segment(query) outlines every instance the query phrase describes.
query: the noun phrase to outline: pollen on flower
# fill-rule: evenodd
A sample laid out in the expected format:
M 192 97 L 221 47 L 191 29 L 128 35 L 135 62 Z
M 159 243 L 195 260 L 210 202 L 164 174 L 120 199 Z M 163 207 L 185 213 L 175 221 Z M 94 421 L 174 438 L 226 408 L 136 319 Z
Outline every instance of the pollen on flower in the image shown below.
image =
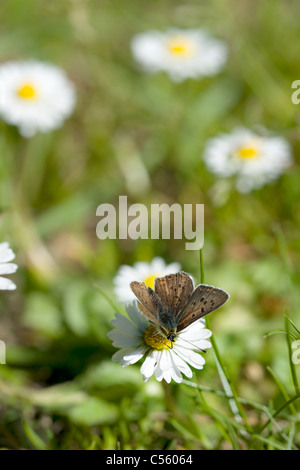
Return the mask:
M 154 289 L 154 281 L 157 276 L 158 278 L 158 275 L 156 274 L 154 274 L 150 276 L 144 280 L 144 282 L 146 286 L 152 288 L 150 289 Z
M 168 43 L 168 49 L 171 54 L 177 56 L 182 57 L 186 57 L 192 55 L 193 49 L 192 44 L 185 38 L 180 37 L 176 37 L 171 39 L 170 39 Z
M 27 83 L 23 85 L 17 90 L 17 92 L 18 96 L 24 99 L 32 100 L 37 98 L 37 92 L 36 90 L 31 84 Z
M 145 330 L 144 335 L 144 339 L 147 345 L 151 347 L 152 349 L 161 350 L 168 348 L 172 348 L 172 343 L 168 339 L 164 337 L 159 333 L 158 333 L 156 328 L 153 324 Z
M 242 159 L 248 159 L 257 158 L 259 154 L 259 152 L 257 148 L 252 147 L 248 146 L 250 147 L 243 147 L 238 150 L 237 155 Z

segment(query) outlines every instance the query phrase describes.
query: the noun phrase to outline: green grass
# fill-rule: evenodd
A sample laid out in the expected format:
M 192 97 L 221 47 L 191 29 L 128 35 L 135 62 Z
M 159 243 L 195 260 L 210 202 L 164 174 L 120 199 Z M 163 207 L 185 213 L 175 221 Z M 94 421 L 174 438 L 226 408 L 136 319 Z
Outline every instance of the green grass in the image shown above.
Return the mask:
M 0 449 L 229 449 L 300 450 L 299 407 L 299 365 L 292 363 L 293 341 L 300 339 L 299 296 L 300 269 L 299 208 L 299 107 L 291 102 L 291 83 L 298 78 L 299 42 L 298 2 L 221 0 L 153 1 L 73 1 L 11 0 L 1 3 L 0 60 L 36 58 L 62 66 L 77 88 L 77 109 L 60 130 L 25 141 L 12 126 L 0 121 L 0 239 L 9 241 L 16 254 L 19 271 L 10 277 L 17 283 L 17 291 L 0 293 L 0 337 L 7 345 L 6 365 L 0 365 Z M 213 334 L 204 369 L 179 385 L 142 381 L 139 364 L 124 368 L 110 360 L 115 350 L 107 336 L 115 310 L 124 311 L 113 293 L 113 279 L 120 265 L 161 256 L 168 262 L 179 261 L 183 270 L 202 280 L 206 282 L 225 289 L 231 296 L 226 305 L 207 319 Z M 273 184 L 243 196 L 230 187 L 226 200 L 221 198 L 222 181 L 207 171 L 201 158 L 206 140 L 220 132 L 229 132 L 237 126 L 262 126 L 287 139 L 293 148 L 294 165 Z M 215 77 L 175 84 L 164 74 L 148 75 L 141 73 L 130 55 L 130 40 L 134 34 L 151 29 L 163 29 L 173 25 L 186 28 L 204 27 L 229 44 L 229 59 L 223 71 Z M 96 236 L 96 207 L 102 203 L 117 204 L 119 195 L 128 195 L 128 203 L 205 203 L 205 243 L 200 264 L 198 253 L 184 250 L 184 240 L 98 240 Z

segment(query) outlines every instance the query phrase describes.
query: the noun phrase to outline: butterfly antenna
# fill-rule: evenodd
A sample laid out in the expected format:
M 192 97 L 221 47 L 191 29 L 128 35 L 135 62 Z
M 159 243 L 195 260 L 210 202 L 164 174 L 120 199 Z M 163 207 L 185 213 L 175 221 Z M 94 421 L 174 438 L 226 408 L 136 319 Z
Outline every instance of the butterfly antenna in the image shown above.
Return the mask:
M 158 331 L 157 329 L 154 333 L 153 331 L 152 337 L 156 336 L 159 332 Z
M 182 340 L 193 346 L 194 348 L 202 352 L 203 353 L 207 353 L 207 351 L 203 349 L 200 348 L 191 342 L 183 338 L 180 339 Z

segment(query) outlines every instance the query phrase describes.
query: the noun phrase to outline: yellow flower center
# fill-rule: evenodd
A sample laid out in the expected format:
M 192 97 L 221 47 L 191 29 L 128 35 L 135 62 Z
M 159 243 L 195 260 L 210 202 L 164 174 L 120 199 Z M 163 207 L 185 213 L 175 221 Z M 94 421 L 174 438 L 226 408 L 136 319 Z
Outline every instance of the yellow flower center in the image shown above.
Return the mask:
M 160 277 L 159 276 L 158 274 L 155 274 L 151 275 L 147 278 L 144 281 L 144 282 L 146 286 L 152 288 L 150 289 L 154 289 L 154 281 L 156 277 Z
M 257 148 L 251 147 L 250 146 L 248 147 L 246 146 L 239 149 L 238 148 L 237 154 L 239 158 L 244 159 L 250 159 L 257 158 L 259 154 L 259 152 Z
M 18 96 L 26 100 L 33 100 L 37 98 L 37 92 L 35 88 L 30 83 L 26 83 L 20 87 L 17 91 Z
M 147 345 L 149 345 L 152 349 L 161 350 L 168 348 L 172 348 L 172 342 L 157 332 L 157 330 L 156 326 L 152 325 L 145 330 L 144 335 L 144 339 Z
M 168 50 L 171 54 L 171 55 L 183 58 L 187 57 L 192 55 L 193 51 L 193 48 L 191 43 L 187 38 L 181 37 L 174 37 L 169 40 L 168 45 Z

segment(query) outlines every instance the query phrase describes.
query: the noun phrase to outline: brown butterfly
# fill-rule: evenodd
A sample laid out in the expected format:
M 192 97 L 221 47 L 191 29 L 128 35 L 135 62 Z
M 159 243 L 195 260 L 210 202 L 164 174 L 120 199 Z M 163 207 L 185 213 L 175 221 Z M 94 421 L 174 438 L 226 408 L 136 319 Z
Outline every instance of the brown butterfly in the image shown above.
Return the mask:
M 223 290 L 209 285 L 201 284 L 194 288 L 193 280 L 189 275 L 183 272 L 174 274 L 170 274 L 164 277 L 155 278 L 154 290 L 144 284 L 146 283 L 134 281 L 130 285 L 131 289 L 139 301 L 139 307 L 142 313 L 153 323 L 157 326 L 157 330 L 172 343 L 176 340 L 177 334 L 191 324 L 200 318 L 222 306 L 229 299 L 229 294 Z

